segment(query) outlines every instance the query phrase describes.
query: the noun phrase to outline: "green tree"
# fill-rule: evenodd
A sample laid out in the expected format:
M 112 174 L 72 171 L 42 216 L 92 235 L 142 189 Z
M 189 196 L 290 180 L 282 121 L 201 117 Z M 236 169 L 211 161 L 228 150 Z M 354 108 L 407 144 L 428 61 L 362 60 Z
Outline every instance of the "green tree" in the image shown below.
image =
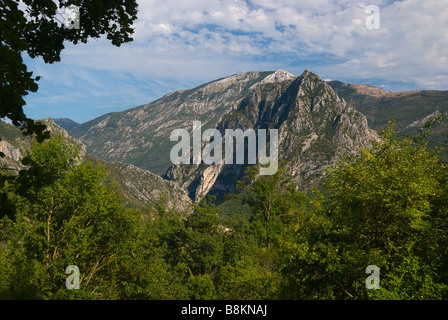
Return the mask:
M 121 198 L 111 186 L 107 184 L 105 169 L 92 163 L 79 163 L 78 149 L 71 145 L 61 136 L 55 136 L 43 143 L 34 143 L 31 158 L 43 171 L 42 176 L 48 179 L 42 186 L 39 181 L 29 181 L 28 192 L 23 194 L 15 193 L 17 213 L 14 221 L 5 216 L 2 220 L 2 244 L 5 250 L 2 254 L 2 261 L 6 262 L 6 267 L 2 271 L 1 278 L 10 280 L 9 284 L 4 284 L 0 295 L 4 298 L 34 299 L 67 298 L 103 298 L 113 294 L 112 280 L 116 272 L 113 268 L 114 262 L 122 251 L 125 242 L 132 234 L 137 217 L 134 212 L 126 210 L 123 206 Z M 81 290 L 66 290 L 65 285 L 65 269 L 71 265 L 79 266 Z
M 252 213 L 251 222 L 259 236 L 264 239 L 266 248 L 270 247 L 273 237 L 281 237 L 287 225 L 297 218 L 298 212 L 304 210 L 306 201 L 306 196 L 302 193 L 298 191 L 296 186 L 292 181 L 291 176 L 287 174 L 285 167 L 279 167 L 275 174 L 262 176 L 258 175 L 259 170 L 259 166 L 251 166 L 246 171 L 246 175 L 243 181 L 238 181 L 237 186 L 242 201 L 249 204 L 252 209 Z
M 114 272 L 115 291 L 118 299 L 126 299 L 163 300 L 185 299 L 189 299 L 189 293 L 186 284 L 188 277 L 188 271 L 185 265 L 180 263 L 172 266 L 169 261 L 176 252 L 172 252 L 172 245 L 168 246 L 165 242 L 173 236 L 172 230 L 176 228 L 175 226 L 170 226 L 169 221 L 175 222 L 175 219 L 169 219 L 164 216 L 160 217 L 147 213 L 142 214 L 138 210 L 135 215 L 141 217 L 134 225 L 131 238 L 125 240 L 123 249 L 115 261 Z
M 194 206 L 194 212 L 185 219 L 185 228 L 181 234 L 179 239 L 186 262 L 194 275 L 203 274 L 208 274 L 211 278 L 216 274 L 217 270 L 222 263 L 224 246 L 223 238 L 224 230 L 219 211 L 213 203 L 214 197 L 203 198 L 200 204 Z
M 196 300 L 211 300 L 216 298 L 216 291 L 214 283 L 209 274 L 201 274 L 197 275 L 191 274 L 186 283 L 186 287 L 188 291 L 188 295 L 189 299 Z
M 15 126 L 23 127 L 26 134 L 37 133 L 39 139 L 48 138 L 43 132 L 45 125 L 37 124 L 23 113 L 24 98 L 29 92 L 35 92 L 38 88 L 37 82 L 40 77 L 34 78 L 23 61 L 23 54 L 28 54 L 31 58 L 42 57 L 45 63 L 52 63 L 60 61 L 60 53 L 64 48 L 65 42 L 78 43 L 85 43 L 91 38 L 98 38 L 105 35 L 115 47 L 132 40 L 131 36 L 133 32 L 132 23 L 137 17 L 137 4 L 135 0 L 116 0 L 112 1 L 84 0 L 42 0 L 38 1 L 26 0 L 19 5 L 19 1 L 9 0 L 0 0 L 0 62 L 0 75 L 0 118 L 8 117 Z M 70 29 L 60 22 L 61 18 L 57 13 L 71 5 L 79 6 L 82 21 L 80 29 Z
M 215 281 L 218 289 L 218 296 L 222 299 L 274 299 L 278 297 L 282 281 L 282 276 L 278 270 L 281 265 L 278 248 L 283 238 L 289 231 L 290 226 L 294 225 L 305 210 L 307 198 L 304 194 L 298 191 L 284 167 L 280 167 L 274 175 L 268 176 L 258 176 L 259 169 L 256 165 L 248 168 L 244 180 L 237 183 L 238 194 L 227 196 L 229 202 L 240 203 L 241 212 L 232 216 L 225 220 L 226 227 L 224 257 L 224 262 L 220 269 Z M 250 205 L 250 210 L 244 209 L 244 205 Z M 236 212 L 237 208 L 231 209 Z
M 325 207 L 325 200 L 319 192 L 311 199 L 311 208 L 301 216 L 299 220 L 292 227 L 282 240 L 280 244 L 279 254 L 281 263 L 280 270 L 282 277 L 281 289 L 278 296 L 282 299 L 313 299 L 317 300 L 341 298 L 347 296 L 341 283 L 344 284 L 345 278 L 353 273 L 346 274 L 342 269 L 346 265 L 341 262 L 341 238 L 332 221 L 326 216 Z
M 383 132 L 379 141 L 373 142 L 372 148 L 364 149 L 359 157 L 349 157 L 330 169 L 325 188 L 328 199 L 317 198 L 315 209 L 308 213 L 308 217 L 296 225 L 295 230 L 282 245 L 282 253 L 285 263 L 282 269 L 291 294 L 296 287 L 298 294 L 291 297 L 338 299 L 439 299 L 447 296 L 446 274 L 446 245 L 447 241 L 446 164 L 441 163 L 436 152 L 428 152 L 424 139 L 398 141 L 393 138 L 393 123 L 389 128 Z M 365 284 L 367 276 L 366 267 L 374 264 L 380 268 L 380 290 L 367 290 Z
M 352 243 L 353 249 L 370 253 L 365 256 L 364 266 L 358 265 L 359 272 L 370 264 L 377 265 L 382 271 L 382 287 L 380 291 L 368 293 L 379 297 L 394 298 L 438 298 L 444 289 L 437 280 L 438 276 L 432 260 L 427 258 L 434 255 L 434 244 L 429 241 L 428 236 L 434 231 L 434 202 L 442 187 L 440 179 L 447 167 L 440 162 L 436 152 L 428 152 L 424 142 L 414 143 L 411 139 L 400 141 L 392 140 L 393 124 L 383 132 L 381 141 L 375 142 L 372 149 L 363 151 L 360 159 L 356 162 L 350 161 L 341 164 L 331 173 L 328 186 L 332 197 L 331 216 L 335 223 L 347 232 L 347 241 Z
M 254 255 L 243 255 L 240 259 L 230 263 L 230 262 L 223 264 L 216 278 L 218 298 L 225 300 L 259 300 L 276 299 L 281 283 L 281 274 L 276 270 L 272 270 L 265 265 L 263 260 L 265 252 L 261 252 L 258 256 Z

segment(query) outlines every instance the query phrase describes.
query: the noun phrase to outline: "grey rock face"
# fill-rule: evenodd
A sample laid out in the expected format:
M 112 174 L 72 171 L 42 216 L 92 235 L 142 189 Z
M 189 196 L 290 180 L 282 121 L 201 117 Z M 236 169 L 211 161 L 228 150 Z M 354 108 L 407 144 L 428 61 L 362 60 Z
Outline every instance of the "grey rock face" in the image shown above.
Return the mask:
M 146 170 L 128 164 L 113 162 L 106 165 L 110 174 L 119 184 L 125 199 L 129 204 L 139 207 L 149 204 L 156 204 L 159 200 L 163 199 L 165 206 L 169 209 L 176 209 L 182 212 L 190 212 L 192 202 L 186 191 L 178 186 L 173 182 L 166 180 L 159 176 Z
M 80 124 L 68 118 L 58 118 L 52 120 L 59 126 L 64 129 L 68 131 Z
M 80 150 L 80 155 L 78 163 L 85 162 L 95 162 L 106 167 L 108 171 L 108 179 L 118 183 L 125 202 L 129 205 L 137 207 L 144 207 L 148 204 L 155 204 L 160 199 L 164 199 L 164 204 L 169 208 L 175 208 L 183 212 L 189 212 L 191 209 L 191 201 L 186 192 L 172 182 L 165 180 L 159 176 L 146 170 L 127 164 L 115 162 L 108 162 L 94 158 L 86 152 L 86 148 L 82 142 L 70 136 L 66 130 L 57 125 L 53 119 L 48 118 L 40 121 L 47 125 L 47 130 L 54 134 L 59 134 L 67 139 L 67 143 L 71 143 L 77 145 Z M 11 130 L 18 130 L 19 137 L 14 142 L 3 139 L 0 143 L 0 151 L 4 153 L 6 157 L 0 158 L 0 167 L 11 169 L 16 172 L 27 168 L 21 164 L 21 160 L 31 151 L 31 138 L 22 136 L 19 130 L 9 125 L 3 123 L 2 126 L 9 126 Z
M 19 162 L 23 157 L 23 155 L 20 149 L 18 148 L 14 148 L 9 142 L 5 141 L 0 141 L 0 152 L 4 153 L 5 157 L 10 159 L 14 162 Z
M 366 119 L 363 115 L 337 96 L 333 89 L 329 86 L 316 75 L 307 70 L 301 76 L 274 83 L 260 83 L 252 87 L 234 111 L 224 116 L 217 126 L 223 136 L 226 129 L 278 129 L 279 137 L 279 147 L 278 156 L 280 160 L 285 160 L 285 166 L 300 189 L 306 190 L 316 186 L 324 175 L 324 168 L 336 162 L 343 156 L 358 153 L 361 148 L 370 146 L 371 140 L 377 138 L 376 132 L 368 128 Z M 215 195 L 220 199 L 226 193 L 235 191 L 236 181 L 242 179 L 247 165 L 224 165 L 209 166 L 179 165 L 168 169 L 165 178 L 176 181 L 183 187 L 189 189 L 189 195 L 194 201 L 198 201 L 198 195 L 205 194 Z
M 209 128 L 216 128 L 224 135 L 225 129 L 277 129 L 279 137 L 279 160 L 285 160 L 285 165 L 300 189 L 308 189 L 317 185 L 322 178 L 325 167 L 334 163 L 344 155 L 358 152 L 360 148 L 370 145 L 370 140 L 376 138 L 376 133 L 368 128 L 366 118 L 340 98 L 330 86 L 308 69 L 299 78 L 284 70 L 278 70 L 274 72 L 263 72 L 253 71 L 237 74 L 205 84 L 193 89 L 173 92 L 152 103 L 121 112 L 108 114 L 71 129 L 70 134 L 79 139 L 86 145 L 87 151 L 94 156 L 108 161 L 128 163 L 161 175 L 166 180 L 172 181 L 180 188 L 186 191 L 193 201 L 197 201 L 201 195 L 215 195 L 220 199 L 226 193 L 235 191 L 236 181 L 243 178 L 247 165 L 218 164 L 214 165 L 172 165 L 170 158 L 170 151 L 177 142 L 170 141 L 170 133 L 176 129 L 184 129 L 191 133 L 194 121 L 202 121 L 202 132 Z
M 173 92 L 149 104 L 121 112 L 108 114 L 78 126 L 70 131 L 71 135 L 81 140 L 86 146 L 89 153 L 96 157 L 109 161 L 118 161 L 132 164 L 158 174 L 163 174 L 171 164 L 169 155 L 172 147 L 175 143 L 170 141 L 170 133 L 176 129 L 185 129 L 191 131 L 193 121 L 201 121 L 204 128 L 214 128 L 223 117 L 237 109 L 240 102 L 253 87 L 261 83 L 273 83 L 295 77 L 286 71 L 268 72 L 249 71 L 207 83 L 193 89 Z

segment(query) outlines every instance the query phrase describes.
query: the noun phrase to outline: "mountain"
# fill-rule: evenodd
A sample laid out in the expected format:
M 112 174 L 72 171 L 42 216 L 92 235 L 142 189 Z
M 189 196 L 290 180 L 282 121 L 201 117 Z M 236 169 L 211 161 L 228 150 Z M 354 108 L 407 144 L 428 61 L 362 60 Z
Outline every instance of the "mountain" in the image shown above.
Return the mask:
M 307 189 L 318 184 L 324 173 L 324 167 L 333 164 L 344 155 L 358 152 L 360 148 L 370 145 L 371 140 L 377 137 L 376 133 L 368 128 L 367 121 L 364 115 L 339 98 L 333 89 L 317 75 L 308 70 L 298 77 L 284 70 L 267 72 L 250 71 L 234 75 L 205 84 L 193 89 L 173 92 L 149 104 L 121 112 L 111 113 L 80 125 L 71 130 L 70 134 L 79 139 L 85 144 L 89 153 L 104 160 L 125 162 L 161 175 L 167 180 L 173 181 L 183 189 L 187 190 L 190 198 L 196 201 L 201 194 L 212 194 L 220 198 L 227 192 L 233 192 L 237 180 L 242 178 L 246 165 L 171 165 L 170 152 L 176 142 L 170 141 L 170 133 L 176 129 L 184 129 L 191 133 L 193 121 L 201 121 L 203 131 L 209 128 L 216 128 L 222 133 L 227 129 L 265 129 L 274 128 L 279 130 L 279 160 L 285 160 L 288 171 L 293 175 L 294 180 L 301 189 Z
M 86 145 L 88 152 L 97 157 L 109 161 L 118 161 L 132 164 L 158 174 L 163 174 L 171 164 L 169 153 L 175 142 L 170 141 L 170 133 L 176 129 L 184 129 L 191 130 L 193 120 L 201 121 L 204 129 L 217 127 L 216 126 L 223 116 L 236 109 L 244 97 L 255 87 L 261 84 L 274 83 L 295 78 L 295 76 L 283 70 L 279 70 L 275 72 L 245 72 L 204 84 L 194 89 L 173 92 L 151 103 L 121 112 L 110 113 L 80 125 L 69 131 L 71 135 L 81 140 Z
M 339 81 L 330 81 L 328 83 L 340 97 L 344 99 L 367 117 L 369 126 L 379 132 L 383 130 L 387 127 L 390 120 L 395 119 L 395 131 L 402 136 L 415 136 L 428 118 L 436 116 L 440 114 L 448 115 L 448 91 L 422 90 L 418 90 L 403 92 L 391 92 L 367 85 L 359 84 L 344 83 Z M 446 147 L 440 153 L 441 160 L 448 161 L 447 135 L 448 129 L 448 124 L 445 120 L 443 123 L 437 124 L 432 128 L 433 132 L 428 138 L 431 149 L 440 146 Z
M 129 206 L 142 208 L 150 204 L 154 204 L 162 198 L 168 208 L 175 208 L 186 212 L 190 210 L 191 201 L 186 192 L 172 182 L 164 180 L 159 176 L 146 170 L 138 168 L 133 165 L 115 162 L 108 162 L 94 157 L 87 153 L 84 144 L 80 141 L 72 137 L 51 118 L 40 120 L 47 125 L 47 129 L 52 133 L 61 134 L 66 138 L 68 143 L 72 143 L 80 146 L 80 160 L 84 162 L 95 162 L 107 168 L 107 178 L 111 181 L 118 183 L 121 192 L 127 205 Z M 31 138 L 23 135 L 19 129 L 8 124 L 0 121 L 0 152 L 4 153 L 6 157 L 0 158 L 0 168 L 7 170 L 16 172 L 25 168 L 21 163 L 21 159 L 31 151 Z
M 191 137 L 194 121 L 200 121 L 203 133 L 208 129 L 215 129 L 224 137 L 227 129 L 256 130 L 278 130 L 278 157 L 301 190 L 308 190 L 319 185 L 325 175 L 325 168 L 335 163 L 345 155 L 357 154 L 361 148 L 370 146 L 371 141 L 378 138 L 377 132 L 386 128 L 390 119 L 395 119 L 398 132 L 403 135 L 414 134 L 428 117 L 442 113 L 448 113 L 448 91 L 415 91 L 394 93 L 370 85 L 345 83 L 338 81 L 323 81 L 319 76 L 307 69 L 298 77 L 284 70 L 262 72 L 250 71 L 236 74 L 204 84 L 192 89 L 176 91 L 148 104 L 120 112 L 110 113 L 79 125 L 69 119 L 57 119 L 53 121 L 67 128 L 70 135 L 83 146 L 86 159 L 92 159 L 106 166 L 111 180 L 118 181 L 129 205 L 142 206 L 148 202 L 153 203 L 162 196 L 168 199 L 171 206 L 177 205 L 185 209 L 202 195 L 215 195 L 220 203 L 225 194 L 235 191 L 236 182 L 242 179 L 248 164 L 173 164 L 170 157 L 171 149 L 180 142 L 169 139 L 175 129 L 184 129 Z M 4 165 L 13 165 L 26 148 L 21 142 L 20 134 L 3 123 L 0 127 L 0 137 L 9 137 L 0 143 L 0 151 L 8 155 L 2 161 L 10 161 Z M 440 142 L 445 133 L 443 125 L 436 127 L 434 139 Z M 200 147 L 204 148 L 211 143 L 202 141 Z M 246 139 L 245 156 L 247 160 L 248 147 Z M 56 130 L 64 130 L 55 124 Z
M 17 128 L 7 123 L 0 121 L 0 152 L 5 156 L 0 158 L 0 167 L 4 172 L 9 171 L 17 172 L 25 167 L 21 164 L 21 160 L 24 156 L 31 148 L 31 141 L 22 135 L 21 131 Z
M 223 136 L 226 129 L 277 129 L 279 142 L 278 158 L 285 161 L 285 167 L 299 188 L 305 191 L 317 186 L 325 174 L 324 168 L 335 163 L 344 156 L 358 153 L 361 148 L 370 146 L 372 140 L 378 137 L 375 131 L 369 129 L 365 116 L 338 97 L 334 90 L 317 75 L 307 70 L 301 76 L 277 82 L 264 82 L 252 87 L 239 104 L 236 109 L 224 116 L 217 126 Z M 202 194 L 214 195 L 221 200 L 224 194 L 235 191 L 236 181 L 243 178 L 247 164 L 226 164 L 210 166 L 204 165 L 196 166 L 182 165 L 172 165 L 163 176 L 167 179 L 177 181 L 182 187 L 187 189 L 191 198 L 195 200 Z
M 70 119 L 44 119 L 51 130 L 61 133 L 69 140 L 80 145 L 84 161 L 92 161 L 100 163 L 108 169 L 108 179 L 118 182 L 125 199 L 130 206 L 142 207 L 162 199 L 171 207 L 187 210 L 193 201 L 198 201 L 201 195 L 215 195 L 220 203 L 226 193 L 235 192 L 236 182 L 244 177 L 249 147 L 246 138 L 244 150 L 245 164 L 234 164 L 224 163 L 209 165 L 203 163 L 195 164 L 192 156 L 189 164 L 173 164 L 170 155 L 172 148 L 180 143 L 170 135 L 176 130 L 183 129 L 191 139 L 194 123 L 200 121 L 202 132 L 208 129 L 215 129 L 223 138 L 229 129 L 245 132 L 267 130 L 266 146 L 270 146 L 272 136 L 269 130 L 278 130 L 278 158 L 292 176 L 298 188 L 305 191 L 319 185 L 325 175 L 325 168 L 334 164 L 344 156 L 359 153 L 360 149 L 371 145 L 372 140 L 378 139 L 378 131 L 383 130 L 391 119 L 395 119 L 398 133 L 404 135 L 414 134 L 427 118 L 442 113 L 448 114 L 448 91 L 415 91 L 394 93 L 370 85 L 345 83 L 338 81 L 323 81 L 319 76 L 306 69 L 299 77 L 283 70 L 263 72 L 248 71 L 210 82 L 191 89 L 172 92 L 151 103 L 120 112 L 110 113 L 82 124 L 78 124 Z M 19 130 L 0 121 L 0 151 L 6 156 L 0 159 L 0 167 L 18 170 L 23 169 L 20 160 L 30 147 L 30 140 L 22 136 Z M 446 125 L 435 126 L 434 142 L 440 144 L 446 132 Z M 205 148 L 212 143 L 202 141 L 199 147 Z M 232 160 L 237 158 L 233 149 Z
M 97 159 L 95 160 L 107 168 L 109 179 L 118 183 L 120 187 L 123 196 L 129 206 L 140 208 L 150 205 L 154 205 L 161 199 L 168 210 L 174 208 L 182 212 L 190 212 L 192 201 L 188 196 L 187 192 L 173 182 L 164 179 L 158 175 L 130 164 L 115 162 L 108 162 Z
M 386 128 L 390 120 L 396 119 L 396 130 L 399 132 L 407 132 L 411 128 L 415 128 L 417 123 L 421 123 L 426 117 L 439 113 L 448 113 L 448 91 L 418 90 L 403 92 L 392 92 L 366 85 L 345 83 L 338 81 L 330 81 L 328 83 L 338 95 L 366 116 L 370 127 L 378 131 L 380 131 Z
M 68 118 L 56 118 L 52 120 L 59 126 L 64 129 L 68 131 L 79 125 L 80 124 Z

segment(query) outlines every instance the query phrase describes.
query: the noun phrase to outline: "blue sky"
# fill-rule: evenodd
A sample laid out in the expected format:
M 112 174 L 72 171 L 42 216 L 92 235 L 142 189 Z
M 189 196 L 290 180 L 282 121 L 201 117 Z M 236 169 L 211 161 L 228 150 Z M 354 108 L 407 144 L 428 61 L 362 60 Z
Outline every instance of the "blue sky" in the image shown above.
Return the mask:
M 24 58 L 30 71 L 41 76 L 38 92 L 27 95 L 25 113 L 32 118 L 70 118 L 81 123 L 110 112 L 120 111 L 154 101 L 171 91 L 190 88 L 215 79 L 250 70 L 262 71 L 284 69 L 298 76 L 307 68 L 324 78 L 346 82 L 370 84 L 392 91 L 404 91 L 418 89 L 448 90 L 448 0 L 363 1 L 343 0 L 317 0 L 309 1 L 287 0 L 140 0 L 138 19 L 135 23 L 134 41 L 117 48 L 104 39 L 92 40 L 88 44 L 66 45 L 61 57 L 61 62 L 49 65 L 38 59 Z M 380 10 L 380 30 L 369 30 L 364 23 L 369 16 L 365 8 L 370 5 L 377 5 Z

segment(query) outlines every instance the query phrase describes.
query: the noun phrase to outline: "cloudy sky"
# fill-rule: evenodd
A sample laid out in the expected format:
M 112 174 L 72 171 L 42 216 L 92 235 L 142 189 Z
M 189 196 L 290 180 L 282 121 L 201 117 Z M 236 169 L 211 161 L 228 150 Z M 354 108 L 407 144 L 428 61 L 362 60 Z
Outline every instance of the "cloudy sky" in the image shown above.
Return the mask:
M 38 93 L 27 95 L 25 113 L 31 118 L 66 117 L 81 123 L 110 112 L 119 111 L 151 102 L 171 91 L 192 88 L 203 83 L 244 71 L 255 70 L 262 71 L 284 69 L 298 76 L 307 68 L 324 78 L 346 82 L 370 84 L 392 91 L 404 91 L 418 89 L 448 90 L 448 0 L 370 0 L 366 1 L 346 0 L 139 0 L 139 12 L 135 27 L 134 42 L 116 48 L 104 39 L 93 40 L 87 44 L 67 45 L 58 64 L 46 65 L 42 60 L 25 58 L 30 70 L 41 77 Z M 379 29 L 367 28 L 366 21 L 373 15 L 365 9 L 374 4 L 379 8 Z

